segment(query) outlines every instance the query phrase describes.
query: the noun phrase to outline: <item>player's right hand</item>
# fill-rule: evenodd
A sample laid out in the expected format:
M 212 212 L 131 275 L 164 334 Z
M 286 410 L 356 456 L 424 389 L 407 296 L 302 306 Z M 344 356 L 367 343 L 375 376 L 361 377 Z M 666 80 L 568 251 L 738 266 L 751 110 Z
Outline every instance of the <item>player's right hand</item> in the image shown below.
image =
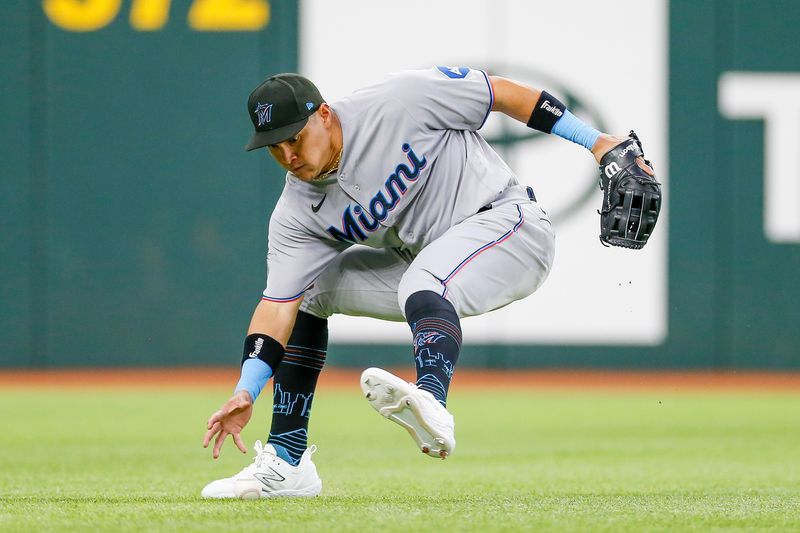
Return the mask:
M 216 435 L 212 454 L 214 459 L 219 457 L 221 447 L 226 437 L 230 434 L 239 450 L 243 453 L 247 453 L 247 449 L 242 440 L 240 434 L 252 416 L 253 404 L 250 394 L 243 390 L 236 393 L 217 411 L 208 419 L 207 428 L 202 447 L 207 448 L 212 439 Z

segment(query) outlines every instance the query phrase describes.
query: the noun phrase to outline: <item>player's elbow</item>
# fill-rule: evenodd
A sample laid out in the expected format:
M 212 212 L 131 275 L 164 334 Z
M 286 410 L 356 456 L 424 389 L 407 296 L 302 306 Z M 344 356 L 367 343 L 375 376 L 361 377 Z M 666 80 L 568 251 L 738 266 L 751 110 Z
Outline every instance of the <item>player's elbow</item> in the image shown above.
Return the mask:
M 539 90 L 521 84 L 512 80 L 498 76 L 488 76 L 494 93 L 494 100 L 492 111 L 501 112 L 513 118 L 526 123 L 541 93 Z

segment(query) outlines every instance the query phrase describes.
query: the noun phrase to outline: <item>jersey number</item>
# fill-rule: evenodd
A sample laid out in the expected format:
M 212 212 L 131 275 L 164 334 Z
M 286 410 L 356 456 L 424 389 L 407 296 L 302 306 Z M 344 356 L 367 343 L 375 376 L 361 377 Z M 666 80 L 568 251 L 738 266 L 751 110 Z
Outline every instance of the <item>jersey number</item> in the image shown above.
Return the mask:
M 192 0 L 187 17 L 189 28 L 200 31 L 258 31 L 268 24 L 270 16 L 269 0 Z M 44 0 L 43 9 L 49 20 L 62 29 L 75 32 L 87 32 L 99 30 L 109 25 L 118 15 L 122 6 L 122 0 Z M 132 0 L 130 12 L 130 24 L 137 31 L 156 31 L 161 29 L 167 24 L 170 8 L 171 0 Z

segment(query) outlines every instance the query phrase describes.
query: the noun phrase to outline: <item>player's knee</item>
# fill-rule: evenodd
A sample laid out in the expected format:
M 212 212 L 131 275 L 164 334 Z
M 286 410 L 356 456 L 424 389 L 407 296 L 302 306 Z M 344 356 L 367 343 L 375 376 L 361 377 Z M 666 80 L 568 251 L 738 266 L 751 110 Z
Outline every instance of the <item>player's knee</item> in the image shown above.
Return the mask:
M 331 298 L 321 291 L 315 291 L 314 288 L 308 290 L 300 306 L 299 311 L 320 319 L 326 319 L 334 314 Z
M 410 324 L 427 317 L 435 317 L 447 320 L 453 324 L 459 325 L 459 317 L 453 305 L 438 293 L 427 290 L 423 290 L 411 294 L 406 300 L 404 309 L 405 315 Z
M 428 291 L 439 295 L 444 289 L 440 281 L 428 271 L 421 269 L 409 268 L 402 277 L 398 286 L 397 294 L 399 307 L 403 312 L 405 317 L 407 300 L 414 294 L 423 291 Z
M 310 332 L 327 331 L 327 318 L 317 316 L 301 309 L 297 314 L 295 321 L 294 330 L 303 333 Z

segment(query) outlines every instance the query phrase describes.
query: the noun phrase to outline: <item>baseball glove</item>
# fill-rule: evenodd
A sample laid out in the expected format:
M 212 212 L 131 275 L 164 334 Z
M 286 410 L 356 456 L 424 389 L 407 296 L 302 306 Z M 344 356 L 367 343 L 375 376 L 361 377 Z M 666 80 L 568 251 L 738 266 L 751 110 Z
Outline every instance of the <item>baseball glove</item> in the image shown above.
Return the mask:
M 606 246 L 611 245 L 634 249 L 643 248 L 655 227 L 660 211 L 662 195 L 660 183 L 637 163 L 638 156 L 652 169 L 651 163 L 644 158 L 641 142 L 632 129 L 627 139 L 613 148 L 603 156 L 600 162 L 600 187 L 604 192 L 602 208 L 598 212 L 600 216 L 600 242 Z

